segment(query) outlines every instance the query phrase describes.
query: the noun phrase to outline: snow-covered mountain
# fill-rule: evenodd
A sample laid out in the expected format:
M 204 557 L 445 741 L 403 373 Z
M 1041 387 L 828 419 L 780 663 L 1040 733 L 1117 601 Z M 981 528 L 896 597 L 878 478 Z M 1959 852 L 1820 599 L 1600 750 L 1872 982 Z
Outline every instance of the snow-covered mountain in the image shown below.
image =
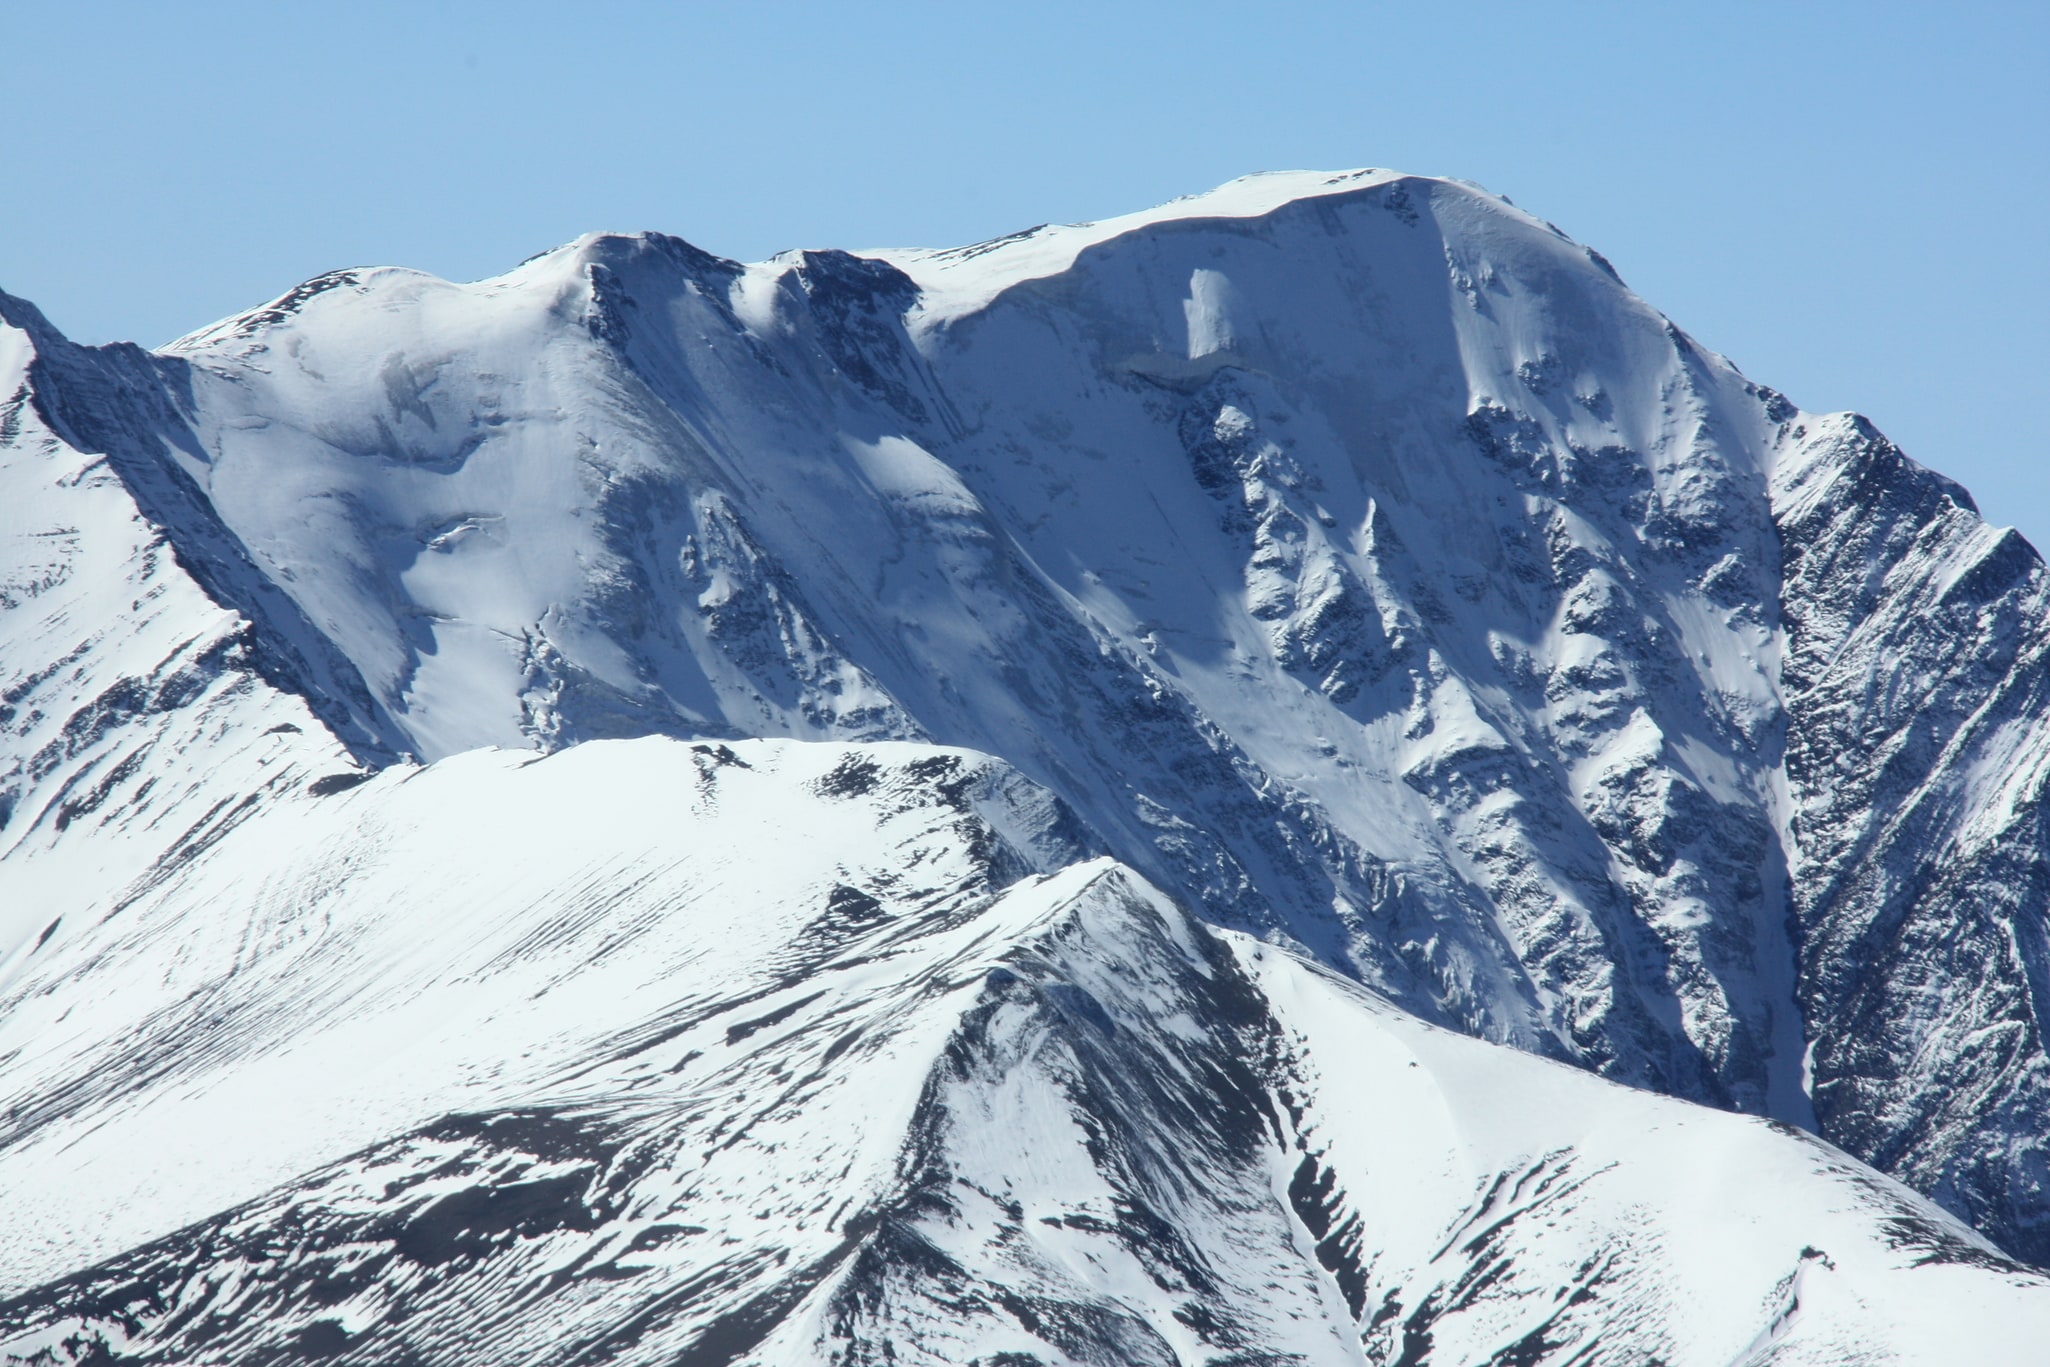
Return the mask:
M 1558 231 L 1465 184 L 1362 171 L 1254 177 L 1144 214 L 937 252 L 800 252 L 744 267 L 659 235 L 589 237 L 473 286 L 394 269 L 337 272 L 159 351 L 74 347 L 24 302 L 0 304 L 0 1139 L 0 1357 L 393 1361 L 1756 1362 L 1915 1360 L 2025 1361 L 2049 1320 L 2050 1124 L 2042 1024 L 2050 987 L 2050 580 L 2034 551 L 1855 417 L 1808 415 L 1694 344 Z
M 14 1224 L 3 1275 L 41 1288 L 0 1304 L 0 1353 L 16 1361 L 554 1363 L 1842 1362 L 1886 1348 L 1918 1361 L 2020 1362 L 2050 1331 L 2050 1278 L 2016 1265 L 1920 1198 L 1800 1132 L 1652 1096 L 1427 1026 L 1289 951 L 1202 927 L 1121 864 L 1075 856 L 1059 809 L 992 760 L 928 746 L 600 741 L 543 759 L 497 750 L 385 774 L 344 794 L 276 801 L 26 980 L 10 1018 L 11 1071 L 37 1103 L 14 1114 L 0 1202 Z

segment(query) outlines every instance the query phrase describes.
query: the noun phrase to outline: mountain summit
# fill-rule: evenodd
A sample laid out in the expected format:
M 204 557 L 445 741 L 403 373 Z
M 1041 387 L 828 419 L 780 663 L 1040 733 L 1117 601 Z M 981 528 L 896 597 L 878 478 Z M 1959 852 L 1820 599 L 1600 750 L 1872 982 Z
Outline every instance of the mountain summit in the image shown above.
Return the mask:
M 1811 415 L 1698 346 L 1560 231 L 1464 183 L 1359 171 L 1254 176 L 1150 212 L 939 251 L 800 251 L 744 266 L 659 234 L 589 236 L 476 285 L 390 268 L 337 271 L 159 350 L 75 347 L 24 301 L 0 299 L 0 1065 L 0 1361 L 1245 1363 L 2025 1361 L 2049 1328 L 2050 1194 L 2050 577 L 2033 549 L 1854 415 Z

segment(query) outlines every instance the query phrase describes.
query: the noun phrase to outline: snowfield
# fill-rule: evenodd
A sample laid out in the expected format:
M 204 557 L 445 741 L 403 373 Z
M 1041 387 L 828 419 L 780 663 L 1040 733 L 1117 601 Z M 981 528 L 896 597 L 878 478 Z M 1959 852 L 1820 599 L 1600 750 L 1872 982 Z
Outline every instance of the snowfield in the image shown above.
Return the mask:
M 929 746 L 598 741 L 545 758 L 488 750 L 271 806 L 226 837 L 206 864 L 171 878 L 49 959 L 7 1002 L 11 1135 L 0 1198 L 13 1227 L 0 1276 L 37 1288 L 0 1305 L 0 1355 L 240 1363 L 342 1354 L 365 1361 L 982 1361 L 1201 1362 L 1251 1352 L 1273 1361 L 1829 1362 L 1883 1349 L 1917 1360 L 2021 1361 L 2050 1331 L 2050 1283 L 1905 1189 L 1800 1132 L 1653 1096 L 1431 1027 L 1286 949 L 1202 927 L 1127 868 L 1070 846 L 1065 814 L 992 760 Z
M 2050 962 L 2050 579 L 2034 550 L 1853 415 L 1810 415 L 1693 344 L 1584 247 L 1471 185 L 1374 172 L 1258 176 L 1142 214 L 943 251 L 799 252 L 743 267 L 658 234 L 589 237 L 470 286 L 392 268 L 336 272 L 161 350 L 75 347 L 26 303 L 0 294 L 0 1362 L 1382 1363 L 2033 1363 L 2050 1327 L 2050 1077 L 2041 1031 Z

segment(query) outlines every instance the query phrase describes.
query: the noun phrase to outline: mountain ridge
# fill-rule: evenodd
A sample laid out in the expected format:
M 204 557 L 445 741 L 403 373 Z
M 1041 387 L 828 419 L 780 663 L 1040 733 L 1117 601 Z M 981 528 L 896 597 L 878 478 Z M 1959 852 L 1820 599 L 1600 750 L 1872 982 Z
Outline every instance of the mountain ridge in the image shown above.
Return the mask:
M 1987 529 L 1964 490 L 1907 459 L 1861 417 L 1808 415 L 1696 344 L 1560 231 L 1466 185 L 1375 171 L 1254 178 L 1150 212 L 943 251 L 797 252 L 742 266 L 660 234 L 590 235 L 473 286 L 391 268 L 333 272 L 154 352 L 77 348 L 9 298 L 0 313 L 29 343 L 7 429 L 108 471 L 199 592 L 243 624 L 234 690 L 307 706 L 243 822 L 320 784 L 502 746 L 568 755 L 592 741 L 918 743 L 995 755 L 1066 810 L 1078 837 L 1210 924 L 1291 947 L 1423 1019 L 1666 1094 L 1814 1129 L 1929 1196 L 2026 1261 L 2050 1260 L 2042 981 L 2050 971 L 2050 760 L 2030 724 L 2050 712 L 2050 575 L 2020 534 Z M 32 777 L 49 747 L 23 732 L 0 757 L 0 782 L 53 852 L 64 794 L 93 781 L 111 821 L 150 775 L 88 748 L 62 792 Z M 0 946 L 31 972 L 122 893 L 97 874 Z M 44 714 L 100 715 L 49 631 L 8 653 Z M 143 896 L 172 845 L 134 842 Z M 47 900 L 39 853 L 0 871 Z
M 168 983 L 138 981 L 136 956 L 89 952 L 82 982 L 50 964 L 37 1015 L 98 998 L 105 1100 L 57 1091 L 5 1153 L 11 1209 L 49 1243 L 12 1242 L 0 1326 L 6 1361 L 232 1361 L 405 1356 L 424 1361 L 982 1361 L 1005 1352 L 1049 1362 L 1194 1362 L 1250 1352 L 1295 1362 L 1398 1362 L 1431 1352 L 1532 1358 L 1823 1361 L 1850 1346 L 2010 1355 L 2050 1316 L 2050 1285 L 1917 1197 L 1797 1132 L 1640 1093 L 1428 1027 L 1285 950 L 1203 927 L 1111 859 L 1076 857 L 1057 812 L 989 759 L 906 744 L 699 743 L 645 737 L 534 755 L 475 753 L 268 810 L 229 838 L 238 868 L 270 867 L 193 923 L 189 906 L 222 891 L 201 869 L 166 884 L 99 938 L 147 939 L 160 924 L 206 928 Z M 185 1210 L 227 1209 L 184 1225 L 134 1167 L 110 1191 L 79 1180 L 147 1132 Z M 62 1256 L 82 1223 L 121 1253 L 24 1291 L 21 1268 Z M 205 1016 L 245 1019 L 225 1049 L 178 1050 L 178 1034 Z M 792 828 L 805 837 L 772 869 L 730 855 Z M 470 829 L 455 866 L 432 871 L 451 825 Z M 357 951 L 353 979 L 327 973 L 337 943 Z M 338 839 L 281 839 L 279 827 L 309 822 Z M 618 862 L 641 876 L 593 879 L 583 870 Z M 1760 1182 L 1783 1198 L 1768 1211 L 1747 1200 Z

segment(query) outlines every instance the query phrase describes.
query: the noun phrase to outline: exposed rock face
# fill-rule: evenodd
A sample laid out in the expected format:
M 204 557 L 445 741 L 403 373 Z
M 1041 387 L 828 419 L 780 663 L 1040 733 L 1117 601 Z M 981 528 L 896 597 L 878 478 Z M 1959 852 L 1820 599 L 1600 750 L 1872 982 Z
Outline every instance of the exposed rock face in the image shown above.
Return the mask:
M 1986 526 L 1963 489 L 1914 465 L 1860 419 L 1810 421 L 1775 476 L 1775 506 L 1785 550 L 1783 685 L 1790 715 L 1786 767 L 1798 872 L 1793 884 L 1802 945 L 1802 1006 L 1814 1029 L 1813 1096 L 1824 1134 L 1925 1191 L 2036 1261 L 2050 1260 L 2050 1069 L 2044 1054 L 2050 884 L 2050 572 L 2019 534 Z
M 2050 603 L 2041 559 L 1855 418 L 1808 415 L 1695 346 L 1584 248 L 1471 186 L 1368 172 L 1254 178 L 1153 213 L 938 252 L 808 252 L 744 267 L 659 235 L 589 238 L 474 286 L 392 269 L 338 272 L 160 351 L 76 348 L 21 302 L 1 297 L 0 476 L 18 509 L 0 593 L 0 992 L 39 977 L 174 877 L 241 879 L 211 849 L 271 808 L 337 802 L 361 777 L 496 746 L 554 754 L 617 738 L 912 743 L 991 754 L 1066 842 L 1059 857 L 1013 831 L 970 842 L 995 861 L 978 896 L 1102 852 L 1207 924 L 1287 946 L 1425 1020 L 1657 1092 L 1812 1129 L 1938 1202 L 2019 1258 L 2050 1264 L 2044 1041 Z M 1319 1168 L 1299 1175 L 1318 1264 L 1353 1317 L 1454 1301 L 1373 1270 Z M 1224 1112 L 1283 1094 L 1277 1025 L 1203 1045 Z M 411 1154 L 496 1143 L 448 1104 L 361 1139 Z M 1187 1135 L 1224 1191 L 1266 1162 L 1237 1139 Z M 450 1160 L 571 1180 L 530 1148 Z M 1141 1067 L 1075 1105 L 1111 1130 Z M 593 1172 L 626 1151 L 597 1120 L 571 1118 Z M 891 905 L 882 888 L 844 880 L 850 925 Z M 35 1113 L 72 1085 L 56 1063 L 16 1099 Z M 1165 1350 L 1130 1325 L 1108 1333 L 1134 1361 Z M 1411 1352 L 1384 1318 L 1377 1361 Z M 853 1300 L 832 1321 L 884 1333 Z M 280 1197 L 233 1220 L 290 1219 Z M 96 954 L 164 953 L 127 939 Z

